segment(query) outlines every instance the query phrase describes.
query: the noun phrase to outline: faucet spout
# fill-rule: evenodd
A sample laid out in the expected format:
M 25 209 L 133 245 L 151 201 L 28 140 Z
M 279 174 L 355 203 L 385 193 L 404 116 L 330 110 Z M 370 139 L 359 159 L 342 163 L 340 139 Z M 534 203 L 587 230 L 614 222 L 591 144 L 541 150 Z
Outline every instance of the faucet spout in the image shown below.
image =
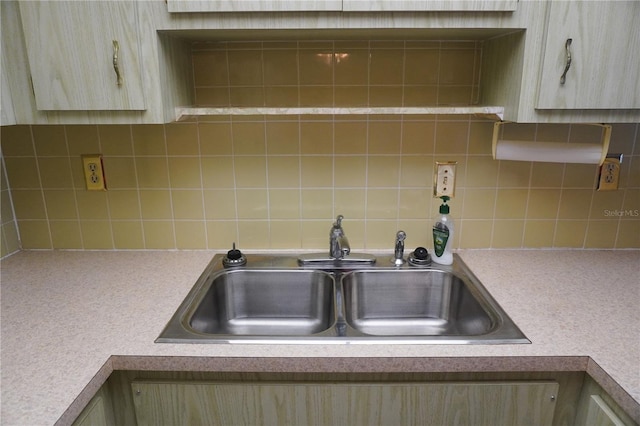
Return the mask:
M 398 266 L 404 264 L 404 253 L 406 234 L 404 231 L 401 230 L 397 232 L 394 250 L 394 257 L 392 260 L 393 263 Z
M 350 253 L 350 247 L 348 239 L 345 234 L 343 229 L 341 223 L 344 217 L 342 215 L 338 215 L 335 222 L 332 227 L 330 233 L 330 257 L 334 259 L 342 259 Z
M 376 256 L 364 253 L 351 253 L 349 241 L 342 227 L 341 223 L 344 218 L 342 215 L 338 215 L 329 232 L 329 253 L 317 253 L 303 254 L 298 257 L 299 265 L 330 264 L 336 267 L 339 265 L 371 265 L 376 263 Z

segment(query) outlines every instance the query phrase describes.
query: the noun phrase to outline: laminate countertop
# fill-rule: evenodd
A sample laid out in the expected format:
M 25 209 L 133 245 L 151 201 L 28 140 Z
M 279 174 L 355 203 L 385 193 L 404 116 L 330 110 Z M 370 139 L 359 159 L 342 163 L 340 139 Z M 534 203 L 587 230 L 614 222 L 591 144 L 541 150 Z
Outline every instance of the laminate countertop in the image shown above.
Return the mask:
M 640 250 L 462 250 L 460 256 L 532 343 L 508 345 L 367 345 L 165 344 L 153 343 L 215 253 L 211 251 L 23 251 L 1 261 L 1 425 L 35 425 L 70 424 L 114 369 L 155 370 L 313 372 L 402 371 L 587 371 L 636 421 L 640 421 Z

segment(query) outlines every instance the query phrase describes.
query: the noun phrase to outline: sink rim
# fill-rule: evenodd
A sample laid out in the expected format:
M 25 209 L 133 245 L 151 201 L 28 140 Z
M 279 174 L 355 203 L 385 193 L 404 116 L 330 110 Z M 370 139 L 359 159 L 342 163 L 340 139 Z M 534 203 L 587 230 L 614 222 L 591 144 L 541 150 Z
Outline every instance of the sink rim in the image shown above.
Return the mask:
M 171 317 L 155 342 L 160 343 L 177 343 L 232 344 L 236 343 L 265 344 L 432 344 L 440 345 L 445 344 L 530 344 L 531 342 L 511 319 L 462 260 L 458 254 L 454 253 L 454 264 L 448 266 L 436 265 L 425 267 L 417 267 L 406 265 L 399 267 L 388 265 L 388 256 L 379 256 L 376 265 L 348 267 L 337 264 L 305 266 L 298 265 L 297 256 L 293 254 L 247 254 L 248 264 L 242 267 L 224 268 L 222 264 L 223 254 L 216 254 L 212 259 Z M 342 282 L 342 276 L 351 272 L 388 270 L 401 272 L 405 270 L 453 272 L 457 276 L 461 275 L 471 282 L 470 290 L 475 288 L 489 304 L 493 306 L 500 322 L 496 330 L 484 335 L 406 335 L 400 336 L 370 335 L 361 332 L 347 323 Z M 320 271 L 332 276 L 334 280 L 334 295 L 333 299 L 335 320 L 329 328 L 320 333 L 308 335 L 250 335 L 228 334 L 209 334 L 185 328 L 183 324 L 184 315 L 203 288 L 211 278 L 229 271 L 246 269 L 270 272 L 293 270 Z

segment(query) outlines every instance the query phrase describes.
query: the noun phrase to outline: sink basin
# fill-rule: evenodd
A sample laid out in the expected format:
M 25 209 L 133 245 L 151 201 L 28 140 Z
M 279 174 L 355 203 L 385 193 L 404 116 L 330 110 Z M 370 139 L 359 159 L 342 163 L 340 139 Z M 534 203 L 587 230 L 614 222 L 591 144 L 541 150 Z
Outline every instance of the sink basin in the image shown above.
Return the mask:
M 185 323 L 196 332 L 211 334 L 252 335 L 305 335 L 316 334 L 329 328 L 334 322 L 333 298 L 334 282 L 331 275 L 321 271 L 299 270 L 239 270 L 225 270 L 210 281 L 210 285 L 193 304 L 193 309 L 187 312 Z
M 216 255 L 180 305 L 156 341 L 160 343 L 226 343 L 343 344 L 397 343 L 412 344 L 471 344 L 530 343 L 527 339 L 456 254 L 453 265 L 436 267 L 390 266 L 388 257 L 377 259 L 374 264 L 323 262 L 300 265 L 296 256 L 246 255 L 246 265 L 225 267 L 222 255 Z
M 471 336 L 487 334 L 497 326 L 497 319 L 487 304 L 483 304 L 482 300 L 462 278 L 450 272 L 435 270 L 369 270 L 347 273 L 342 279 L 348 324 L 365 334 L 380 336 L 436 336 L 440 335 L 461 336 Z

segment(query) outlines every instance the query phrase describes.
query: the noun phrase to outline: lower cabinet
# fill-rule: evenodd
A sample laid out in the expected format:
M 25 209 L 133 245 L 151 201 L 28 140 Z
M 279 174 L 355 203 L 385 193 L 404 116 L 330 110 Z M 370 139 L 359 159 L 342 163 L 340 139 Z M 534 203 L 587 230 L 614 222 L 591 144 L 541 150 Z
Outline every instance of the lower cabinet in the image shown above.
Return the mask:
M 599 384 L 584 372 L 426 372 L 314 373 L 159 371 L 119 370 L 113 372 L 76 420 L 75 425 L 89 426 L 152 425 L 341 425 L 489 425 L 493 426 L 536 425 L 571 426 L 638 425 Z
M 638 425 L 618 405 L 591 377 L 586 377 L 579 399 L 575 426 L 633 426 Z
M 608 404 L 598 395 L 591 395 L 589 398 L 589 403 L 585 419 L 585 425 L 600 426 L 623 426 L 624 424 L 620 417 L 616 415 Z
M 131 384 L 135 414 L 138 425 L 219 425 L 289 424 L 320 425 L 386 425 L 397 424 L 443 425 L 447 424 L 470 425 L 551 425 L 554 417 L 555 403 L 559 388 L 556 381 L 405 383 L 291 383 L 247 382 L 241 383 L 135 380 Z
M 73 424 L 73 426 L 111 426 L 115 424 L 114 422 L 112 408 L 110 398 L 105 387 L 103 387 L 98 391 Z

